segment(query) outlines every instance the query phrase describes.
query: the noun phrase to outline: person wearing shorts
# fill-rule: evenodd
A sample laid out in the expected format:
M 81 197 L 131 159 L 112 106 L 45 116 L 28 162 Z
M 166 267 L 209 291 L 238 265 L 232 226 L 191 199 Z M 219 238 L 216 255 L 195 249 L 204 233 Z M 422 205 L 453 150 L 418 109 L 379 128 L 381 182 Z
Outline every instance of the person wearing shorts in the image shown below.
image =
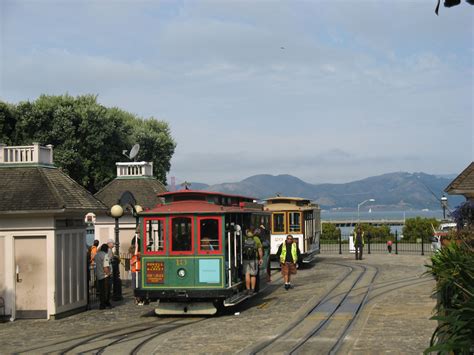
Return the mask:
M 246 257 L 244 252 L 242 263 L 243 269 L 243 273 L 245 276 L 246 294 L 252 294 L 255 292 L 256 284 L 256 280 L 258 272 L 258 268 L 262 263 L 262 259 L 263 255 L 262 246 L 260 239 L 256 236 L 255 236 L 252 227 L 247 231 L 245 239 L 248 239 L 252 240 L 255 250 L 253 257 Z M 245 240 L 244 243 L 245 246 Z
M 298 261 L 300 257 L 300 252 L 296 242 L 292 235 L 288 235 L 285 242 L 280 245 L 277 252 L 277 256 L 280 260 L 281 269 L 282 275 L 284 279 L 285 284 L 284 286 L 286 290 L 293 288 L 291 281 L 291 275 L 296 274 L 297 270 L 296 266 Z

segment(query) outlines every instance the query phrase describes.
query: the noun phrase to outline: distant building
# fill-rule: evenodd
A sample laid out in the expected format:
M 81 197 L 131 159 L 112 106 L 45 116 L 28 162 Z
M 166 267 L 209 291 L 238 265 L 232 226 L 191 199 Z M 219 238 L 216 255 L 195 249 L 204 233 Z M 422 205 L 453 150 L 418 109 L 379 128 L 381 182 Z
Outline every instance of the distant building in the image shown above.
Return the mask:
M 108 209 L 89 192 L 60 170 L 53 165 L 53 147 L 49 145 L 45 147 L 35 142 L 32 146 L 7 146 L 0 144 L 0 294 L 5 303 L 5 314 L 13 320 L 19 318 L 53 318 L 72 312 L 87 308 L 87 256 L 85 215 L 90 212 L 103 213 Z

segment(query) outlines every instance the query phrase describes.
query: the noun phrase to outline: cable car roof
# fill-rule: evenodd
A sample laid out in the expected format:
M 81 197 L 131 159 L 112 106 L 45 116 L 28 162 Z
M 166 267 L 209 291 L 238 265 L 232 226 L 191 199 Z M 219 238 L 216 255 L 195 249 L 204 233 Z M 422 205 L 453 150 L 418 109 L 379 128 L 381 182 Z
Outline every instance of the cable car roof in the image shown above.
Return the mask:
M 207 213 L 219 214 L 235 212 L 235 213 L 263 211 L 263 205 L 254 202 L 254 198 L 237 195 L 233 195 L 216 192 L 212 192 L 200 190 L 181 190 L 179 191 L 167 192 L 156 195 L 163 201 L 153 208 L 140 213 L 141 215 L 154 214 L 184 214 Z

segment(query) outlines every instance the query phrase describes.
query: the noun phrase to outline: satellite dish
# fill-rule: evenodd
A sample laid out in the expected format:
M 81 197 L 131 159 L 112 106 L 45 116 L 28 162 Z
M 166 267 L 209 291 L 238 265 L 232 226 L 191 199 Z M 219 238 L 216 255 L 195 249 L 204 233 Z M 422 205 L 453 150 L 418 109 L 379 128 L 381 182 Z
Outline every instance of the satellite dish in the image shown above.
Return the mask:
M 140 147 L 140 146 L 138 143 L 134 145 L 130 151 L 130 153 L 131 154 L 127 155 L 127 150 L 123 150 L 122 154 L 126 156 L 126 157 L 130 159 L 134 159 L 137 155 L 139 151 Z
M 139 143 L 135 144 L 132 148 L 130 152 L 130 159 L 134 159 L 137 155 L 139 151 L 140 147 Z

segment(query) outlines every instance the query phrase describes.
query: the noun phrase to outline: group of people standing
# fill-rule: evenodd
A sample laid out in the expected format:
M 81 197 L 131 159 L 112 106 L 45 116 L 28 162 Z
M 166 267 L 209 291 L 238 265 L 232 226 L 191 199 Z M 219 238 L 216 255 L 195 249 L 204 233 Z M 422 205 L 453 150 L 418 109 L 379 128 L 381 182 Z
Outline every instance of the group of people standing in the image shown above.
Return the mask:
M 113 255 L 114 239 L 110 239 L 99 247 L 100 242 L 96 239 L 90 249 L 90 265 L 94 268 L 97 284 L 97 290 L 99 294 L 99 309 L 113 308 L 110 300 L 111 298 L 112 281 L 113 269 L 113 265 L 112 261 L 114 256 Z

